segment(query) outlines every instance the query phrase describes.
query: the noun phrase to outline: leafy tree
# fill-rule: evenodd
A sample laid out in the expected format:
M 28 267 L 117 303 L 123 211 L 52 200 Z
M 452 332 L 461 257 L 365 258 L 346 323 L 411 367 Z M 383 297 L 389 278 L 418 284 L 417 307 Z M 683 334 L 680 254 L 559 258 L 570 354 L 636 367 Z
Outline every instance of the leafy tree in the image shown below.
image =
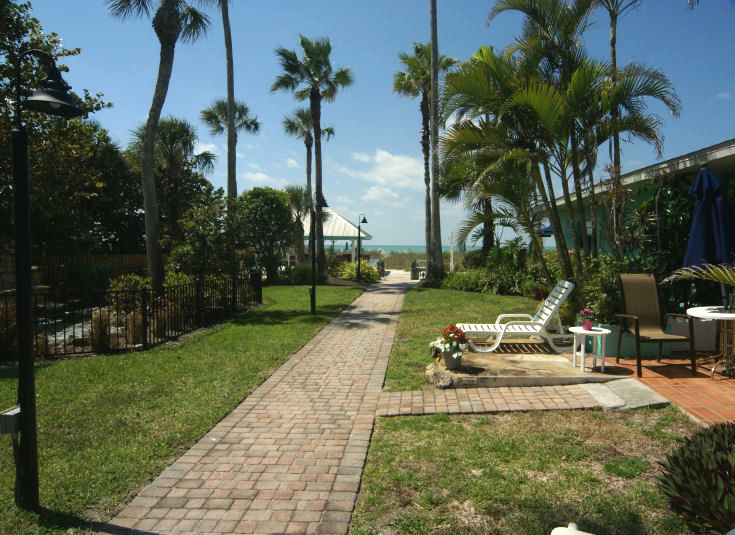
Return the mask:
M 221 188 L 215 189 L 209 183 L 193 196 L 191 204 L 181 220 L 181 227 L 183 234 L 183 240 L 172 249 L 168 266 L 175 271 L 189 272 L 200 276 L 209 273 L 220 272 L 226 269 L 228 263 L 231 259 L 227 258 L 227 254 L 225 226 L 225 208 L 224 193 Z
M 164 181 L 158 189 L 159 195 L 162 193 L 165 199 L 163 212 L 166 216 L 169 238 L 175 242 L 181 241 L 182 237 L 179 220 L 185 210 L 184 205 L 192 192 L 185 192 L 187 184 L 191 190 L 192 177 L 195 185 L 202 186 L 201 177 L 194 176 L 194 171 L 213 171 L 216 155 L 207 151 L 195 153 L 197 138 L 195 128 L 187 121 L 170 116 L 159 121 L 155 136 L 153 160 Z M 143 148 L 146 125 L 142 124 L 133 131 L 133 141 L 130 148 L 135 154 L 140 154 Z
M 431 44 L 413 43 L 413 56 L 403 52 L 398 57 L 406 70 L 393 73 L 393 92 L 412 98 L 420 97 L 421 129 L 421 144 L 424 160 L 425 204 L 425 236 L 427 257 L 431 257 L 431 214 L 432 206 L 431 202 L 430 143 L 430 121 L 431 69 Z M 446 71 L 456 64 L 457 60 L 440 55 L 438 67 L 440 71 Z
M 156 292 L 163 286 L 163 262 L 160 242 L 160 217 L 155 187 L 154 170 L 154 153 L 155 135 L 161 112 L 167 93 L 173 65 L 175 46 L 180 36 L 186 42 L 191 42 L 206 32 L 209 21 L 208 17 L 182 0 L 161 0 L 152 18 L 152 24 L 160 44 L 160 56 L 158 74 L 152 101 L 143 134 L 141 156 L 141 172 L 145 214 L 146 244 L 148 267 L 152 287 Z M 138 17 L 145 16 L 150 18 L 154 4 L 153 0 L 105 0 L 113 16 L 125 19 L 132 16 Z
M 271 91 L 284 90 L 294 92 L 297 99 L 301 101 L 308 99 L 312 116 L 315 159 L 315 199 L 323 199 L 322 183 L 321 120 L 321 100 L 333 101 L 339 89 L 353 84 L 353 73 L 347 68 L 334 69 L 330 62 L 331 46 L 328 37 L 312 40 L 300 35 L 300 43 L 303 53 L 301 60 L 295 51 L 282 48 L 275 49 L 283 70 L 271 87 Z M 325 255 L 321 208 L 317 201 L 316 208 L 316 225 L 317 255 L 320 279 L 326 279 L 328 268 Z
M 119 150 L 99 124 L 81 119 L 68 121 L 50 115 L 24 112 L 22 119 L 29 136 L 29 178 L 30 182 L 33 243 L 41 253 L 138 252 L 142 233 L 137 223 L 140 196 Z M 64 49 L 58 35 L 44 30 L 40 22 L 32 16 L 31 3 L 0 2 L 0 55 L 6 59 L 0 66 L 0 192 L 0 240 L 8 242 L 12 240 L 13 199 L 10 145 L 10 132 L 14 117 L 13 103 L 16 99 L 14 64 L 23 49 L 38 49 L 58 58 L 80 54 L 80 49 Z M 26 56 L 21 63 L 21 99 L 29 98 L 44 70 L 33 57 Z M 81 95 L 71 94 L 86 115 L 112 105 L 103 101 L 101 94 L 92 95 L 84 89 Z M 60 71 L 68 70 L 64 64 L 57 64 Z
M 269 187 L 256 187 L 241 194 L 235 206 L 234 223 L 234 228 L 236 232 L 236 241 L 239 247 L 251 249 L 256 253 L 259 264 L 265 268 L 268 281 L 272 283 L 278 281 L 278 263 L 282 254 L 293 242 L 293 218 L 286 193 Z
M 312 163 L 313 129 L 313 123 L 310 110 L 306 108 L 299 108 L 291 115 L 284 118 L 282 124 L 285 132 L 299 139 L 303 139 L 306 150 L 306 193 L 309 199 L 312 199 L 311 174 Z M 329 140 L 334 134 L 334 128 L 330 126 L 321 129 L 322 136 Z M 311 251 L 314 237 L 310 232 L 308 250 Z
M 200 114 L 200 119 L 209 129 L 210 135 L 218 135 L 226 132 L 228 136 L 228 145 L 230 134 L 228 131 L 228 102 L 222 99 L 218 99 L 210 106 L 202 110 Z M 233 129 L 234 135 L 234 143 L 237 144 L 237 132 L 245 131 L 251 133 L 258 133 L 260 129 L 261 125 L 257 117 L 251 117 L 249 109 L 246 104 L 240 101 L 235 101 Z M 237 186 L 236 179 L 230 180 L 230 176 L 229 145 L 228 146 L 228 169 L 227 198 L 229 203 L 235 200 L 237 196 Z M 234 175 L 234 163 L 233 166 L 233 177 Z M 233 147 L 233 154 L 235 150 Z

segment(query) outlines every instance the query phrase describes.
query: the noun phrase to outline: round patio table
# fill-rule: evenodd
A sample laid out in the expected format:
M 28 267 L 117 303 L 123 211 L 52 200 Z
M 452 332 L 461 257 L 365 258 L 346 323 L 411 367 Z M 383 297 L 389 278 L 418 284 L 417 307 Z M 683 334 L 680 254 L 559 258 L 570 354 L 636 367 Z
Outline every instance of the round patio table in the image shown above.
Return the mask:
M 715 359 L 715 363 L 712 369 L 711 375 L 713 376 L 717 366 L 722 363 L 724 368 L 724 375 L 733 376 L 733 367 L 735 356 L 735 310 L 732 311 L 722 306 L 705 306 L 703 307 L 695 307 L 687 309 L 687 315 L 700 319 L 719 320 L 721 325 L 720 334 L 720 353 L 707 357 Z

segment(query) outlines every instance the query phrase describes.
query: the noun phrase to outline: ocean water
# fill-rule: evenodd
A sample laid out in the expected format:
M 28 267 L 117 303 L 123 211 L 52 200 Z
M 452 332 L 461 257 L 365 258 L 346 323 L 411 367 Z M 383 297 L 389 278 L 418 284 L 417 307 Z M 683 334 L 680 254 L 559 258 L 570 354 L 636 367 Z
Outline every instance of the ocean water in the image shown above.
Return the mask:
M 366 251 L 378 251 L 380 248 L 385 254 L 396 253 L 406 253 L 411 252 L 425 255 L 426 249 L 425 245 L 390 245 L 368 244 L 363 242 L 362 249 Z M 449 252 L 451 247 L 448 245 L 443 245 L 442 250 L 448 252 Z M 473 246 L 469 246 L 465 249 L 470 250 L 478 249 L 481 247 Z M 458 248 L 455 246 L 453 251 L 458 252 Z

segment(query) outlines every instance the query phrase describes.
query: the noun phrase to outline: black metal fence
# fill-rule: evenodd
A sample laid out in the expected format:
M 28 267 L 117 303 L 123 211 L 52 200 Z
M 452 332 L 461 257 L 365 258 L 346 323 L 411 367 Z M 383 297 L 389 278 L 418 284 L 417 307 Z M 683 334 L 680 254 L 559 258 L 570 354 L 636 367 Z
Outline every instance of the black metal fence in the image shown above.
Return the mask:
M 204 326 L 213 324 L 262 302 L 262 282 L 260 272 L 252 272 L 245 278 L 208 278 L 185 284 L 165 288 L 159 293 L 146 290 L 93 292 L 77 294 L 47 292 L 33 295 L 33 329 L 35 354 L 42 358 L 87 353 L 105 353 L 148 348 Z M 17 360 L 15 294 L 0 295 L 0 361 Z

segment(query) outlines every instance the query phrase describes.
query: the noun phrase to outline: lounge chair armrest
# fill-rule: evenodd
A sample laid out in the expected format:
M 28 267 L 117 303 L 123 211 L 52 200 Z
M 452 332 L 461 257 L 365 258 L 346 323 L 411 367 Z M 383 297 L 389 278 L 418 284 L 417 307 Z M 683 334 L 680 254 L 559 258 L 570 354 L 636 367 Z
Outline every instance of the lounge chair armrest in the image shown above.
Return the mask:
M 664 316 L 664 325 L 666 324 L 669 318 L 679 318 L 686 319 L 691 322 L 693 319 L 692 317 L 686 314 L 678 313 L 666 313 Z
M 502 319 L 503 320 L 504 320 L 508 318 L 523 318 L 528 320 L 532 320 L 533 316 L 529 314 L 502 314 L 497 317 L 495 324 L 500 324 Z

